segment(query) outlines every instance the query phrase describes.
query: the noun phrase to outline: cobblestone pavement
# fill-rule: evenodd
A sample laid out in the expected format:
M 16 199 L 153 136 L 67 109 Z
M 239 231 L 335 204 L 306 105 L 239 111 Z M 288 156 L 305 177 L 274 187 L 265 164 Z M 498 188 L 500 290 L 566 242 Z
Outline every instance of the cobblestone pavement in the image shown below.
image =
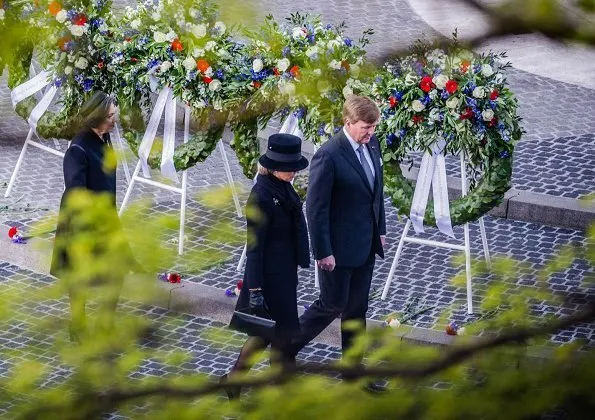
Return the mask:
M 217 377 L 226 373 L 234 363 L 245 336 L 228 329 L 226 333 L 229 340 L 222 341 L 212 330 L 226 327 L 222 323 L 186 314 L 176 314 L 161 308 L 124 301 L 119 304 L 119 312 L 132 314 L 151 320 L 156 327 L 154 334 L 143 341 L 142 346 L 148 349 L 154 349 L 161 356 L 171 352 L 180 351 L 187 353 L 190 357 L 181 365 L 174 367 L 157 360 L 144 360 L 137 369 L 128 376 L 133 379 L 174 376 L 202 373 Z M 59 383 L 67 378 L 70 373 L 69 368 L 60 364 L 58 356 L 52 351 L 51 346 L 56 338 L 67 339 L 65 331 L 62 338 L 39 333 L 31 333 L 25 323 L 12 323 L 9 327 L 0 332 L 0 346 L 2 353 L 0 360 L 0 376 L 5 377 L 10 374 L 13 367 L 26 360 L 36 360 L 47 366 L 48 372 L 44 384 Z M 54 281 L 51 277 L 20 268 L 5 262 L 0 262 L 0 284 L 6 293 L 43 288 Z M 23 304 L 15 309 L 25 311 L 40 318 L 61 320 L 68 319 L 68 307 L 67 298 L 57 300 Z M 300 360 L 321 362 L 337 360 L 340 356 L 340 350 L 320 343 L 313 343 L 304 349 L 299 356 Z M 0 405 L 0 416 L 5 418 L 12 406 L 9 402 L 3 401 Z M 254 368 L 264 369 L 268 364 L 263 362 Z M 111 419 L 122 418 L 112 414 Z

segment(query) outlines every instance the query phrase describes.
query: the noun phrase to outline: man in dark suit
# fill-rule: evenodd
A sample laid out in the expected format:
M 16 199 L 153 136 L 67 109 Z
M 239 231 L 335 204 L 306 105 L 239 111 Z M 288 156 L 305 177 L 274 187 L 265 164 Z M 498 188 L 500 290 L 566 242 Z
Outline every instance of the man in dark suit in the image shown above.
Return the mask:
M 383 258 L 386 232 L 383 192 L 383 178 L 380 145 L 373 133 L 380 117 L 379 110 L 373 101 L 366 97 L 352 95 L 346 100 L 343 110 L 344 128 L 318 150 L 311 161 L 306 207 L 308 226 L 314 256 L 319 270 L 320 296 L 305 312 L 300 319 L 301 334 L 292 342 L 292 351 L 296 354 L 340 315 L 342 323 L 342 345 L 343 355 L 350 348 L 355 334 L 352 328 L 344 328 L 347 322 L 365 327 L 369 293 L 376 255 Z M 359 362 L 364 355 L 355 355 L 355 361 Z

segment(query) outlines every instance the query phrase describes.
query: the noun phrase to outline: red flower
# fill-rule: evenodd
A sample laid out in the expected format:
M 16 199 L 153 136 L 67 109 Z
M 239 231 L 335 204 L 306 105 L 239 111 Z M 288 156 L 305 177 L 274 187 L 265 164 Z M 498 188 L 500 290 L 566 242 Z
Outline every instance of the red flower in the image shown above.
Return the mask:
M 9 238 L 11 238 L 11 239 L 16 235 L 18 231 L 17 227 L 13 226 L 9 229 L 8 234 Z
M 202 79 L 204 83 L 209 84 L 211 83 L 213 79 L 209 77 L 205 76 L 204 75 Z
M 273 73 L 275 76 L 279 76 L 280 74 L 279 70 L 277 69 L 279 68 L 274 67 L 273 69 Z
M 423 122 L 423 116 L 419 115 L 414 115 L 412 119 L 415 124 L 421 124 L 419 123 Z
M 132 57 L 131 60 L 131 61 L 135 63 L 139 61 L 138 60 L 136 57 Z
M 455 329 L 455 327 L 449 324 L 446 328 L 446 333 L 449 335 L 457 335 L 457 329 Z
M 97 65 L 98 68 L 101 69 L 104 67 L 104 63 L 103 61 L 99 61 Z
M 52 1 L 48 6 L 48 10 L 49 12 L 52 16 L 56 16 L 62 9 L 62 5 L 57 1 Z
M 129 37 L 125 37 L 125 41 L 128 42 L 132 41 L 131 40 L 131 38 Z
M 465 110 L 460 116 L 460 120 L 471 119 L 472 119 L 474 114 L 473 113 L 472 109 L 468 107 Z
M 456 81 L 454 80 L 448 80 L 445 87 L 446 87 L 446 89 L 449 94 L 453 94 L 458 89 L 458 85 Z
M 257 89 L 261 87 L 261 83 L 258 81 L 253 81 L 252 84 L 252 86 L 256 88 Z
M 488 125 L 491 127 L 493 127 L 497 125 L 498 120 L 496 116 L 494 116 L 490 121 Z
M 490 94 L 490 100 L 495 100 L 499 97 L 499 93 L 497 89 L 494 89 Z
M 398 103 L 398 99 L 396 97 L 392 96 L 390 96 L 389 99 L 389 104 L 391 108 L 394 108 Z
M 81 26 L 85 24 L 87 21 L 87 17 L 83 14 L 78 14 L 72 19 L 72 23 L 75 25 Z
M 420 84 L 420 88 L 425 92 L 429 92 L 433 86 L 432 77 L 428 76 L 424 76 L 421 80 L 419 86 Z
M 205 73 L 208 69 L 210 66 L 208 62 L 204 59 L 199 59 L 195 62 L 197 63 L 197 68 L 201 73 Z
M 236 287 L 241 290 L 243 285 L 243 281 L 241 280 L 240 279 L 237 283 Z
M 168 282 L 171 283 L 181 283 L 181 277 L 179 273 L 168 273 L 167 278 Z
M 350 65 L 348 61 L 347 60 L 343 60 L 342 62 L 342 66 L 348 71 L 350 70 Z
M 174 51 L 181 51 L 183 50 L 183 46 L 181 42 L 178 38 L 177 38 L 173 40 L 171 44 L 171 49 Z
M 294 65 L 289 71 L 292 76 L 297 79 L 298 77 L 299 79 L 300 73 L 299 67 L 298 65 Z

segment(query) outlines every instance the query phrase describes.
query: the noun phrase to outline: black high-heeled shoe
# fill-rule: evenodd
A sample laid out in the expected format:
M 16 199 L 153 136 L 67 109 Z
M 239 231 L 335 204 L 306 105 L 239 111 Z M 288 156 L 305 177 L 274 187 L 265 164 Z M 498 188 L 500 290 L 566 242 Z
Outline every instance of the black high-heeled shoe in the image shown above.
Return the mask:
M 239 399 L 241 392 L 241 387 L 236 385 L 226 385 L 224 388 L 229 400 Z M 227 383 L 228 378 L 228 374 L 224 374 L 226 375 L 221 376 L 219 382 L 220 384 L 224 384 Z

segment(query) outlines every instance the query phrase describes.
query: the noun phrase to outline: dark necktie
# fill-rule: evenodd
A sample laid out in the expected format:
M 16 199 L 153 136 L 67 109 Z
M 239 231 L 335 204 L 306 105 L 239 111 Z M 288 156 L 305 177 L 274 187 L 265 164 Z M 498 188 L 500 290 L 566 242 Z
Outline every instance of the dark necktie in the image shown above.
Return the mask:
M 357 150 L 358 152 L 360 161 L 363 168 L 371 189 L 374 190 L 374 176 L 364 154 L 364 145 L 360 145 Z

